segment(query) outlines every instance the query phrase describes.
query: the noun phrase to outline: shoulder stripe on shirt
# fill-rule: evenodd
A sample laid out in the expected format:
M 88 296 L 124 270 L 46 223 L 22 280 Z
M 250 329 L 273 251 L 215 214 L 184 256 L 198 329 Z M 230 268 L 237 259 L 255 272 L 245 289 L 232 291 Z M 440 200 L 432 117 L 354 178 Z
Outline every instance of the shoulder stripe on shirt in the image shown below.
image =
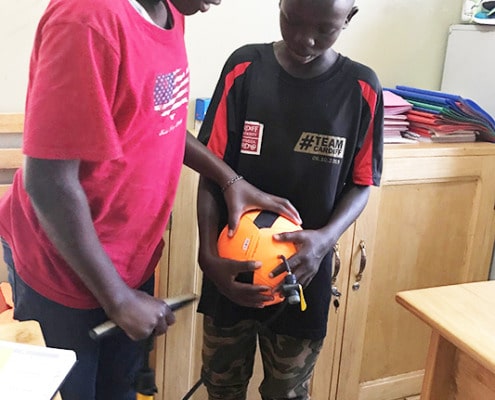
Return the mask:
M 360 185 L 373 185 L 373 145 L 375 122 L 375 115 L 377 99 L 377 93 L 368 83 L 360 80 L 359 83 L 361 87 L 363 96 L 370 108 L 371 117 L 363 144 L 355 158 L 355 168 L 353 174 L 353 182 Z
M 242 75 L 251 63 L 252 62 L 245 62 L 236 65 L 225 77 L 225 86 L 215 115 L 210 137 L 207 147 L 219 158 L 223 158 L 226 149 L 228 133 L 227 130 L 227 98 L 236 78 Z

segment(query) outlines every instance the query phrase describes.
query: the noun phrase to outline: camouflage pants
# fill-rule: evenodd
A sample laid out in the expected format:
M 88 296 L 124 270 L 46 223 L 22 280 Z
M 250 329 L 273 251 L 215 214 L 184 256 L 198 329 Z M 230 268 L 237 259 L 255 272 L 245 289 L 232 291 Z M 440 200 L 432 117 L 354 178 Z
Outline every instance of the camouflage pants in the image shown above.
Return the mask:
M 232 327 L 224 328 L 215 327 L 211 318 L 205 316 L 204 323 L 202 356 L 203 360 L 202 379 L 208 391 L 209 400 L 245 400 L 249 380 L 252 375 L 258 337 L 263 364 L 264 378 L 259 388 L 262 400 L 309 400 L 309 385 L 317 358 L 323 343 L 323 339 L 316 341 L 275 334 L 267 327 L 256 321 L 248 320 L 243 321 Z

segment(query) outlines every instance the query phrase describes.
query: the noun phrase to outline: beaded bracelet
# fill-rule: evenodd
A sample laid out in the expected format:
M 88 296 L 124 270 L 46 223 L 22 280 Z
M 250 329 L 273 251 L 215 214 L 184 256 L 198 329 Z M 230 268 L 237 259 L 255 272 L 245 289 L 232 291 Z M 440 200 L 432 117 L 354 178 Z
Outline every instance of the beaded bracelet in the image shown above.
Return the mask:
M 239 175 L 236 175 L 236 176 L 230 179 L 222 186 L 221 191 L 224 192 L 231 186 L 236 182 L 240 180 L 244 179 L 243 176 Z

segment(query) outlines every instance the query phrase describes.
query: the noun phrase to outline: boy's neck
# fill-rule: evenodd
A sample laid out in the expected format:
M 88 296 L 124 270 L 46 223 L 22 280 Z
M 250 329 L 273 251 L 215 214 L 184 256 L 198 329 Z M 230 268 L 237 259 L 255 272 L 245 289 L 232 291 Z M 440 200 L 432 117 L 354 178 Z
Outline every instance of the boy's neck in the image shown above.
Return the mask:
M 155 24 L 161 27 L 166 28 L 170 27 L 171 24 L 170 21 L 168 8 L 163 0 L 136 0 L 141 4 Z

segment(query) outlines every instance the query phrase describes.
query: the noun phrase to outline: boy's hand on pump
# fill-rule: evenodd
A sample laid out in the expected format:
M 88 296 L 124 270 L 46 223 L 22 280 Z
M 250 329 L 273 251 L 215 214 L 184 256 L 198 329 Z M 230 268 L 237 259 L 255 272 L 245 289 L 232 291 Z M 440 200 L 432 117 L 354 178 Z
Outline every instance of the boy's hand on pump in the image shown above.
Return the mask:
M 118 304 L 114 306 L 109 310 L 106 310 L 108 317 L 122 329 L 132 340 L 140 340 L 145 339 L 152 335 L 160 335 L 166 333 L 169 326 L 175 323 L 175 315 L 167 304 L 163 301 L 153 297 L 140 290 L 129 289 L 129 291 L 124 298 L 120 300 Z
M 272 237 L 278 241 L 285 241 L 294 243 L 297 249 L 297 253 L 292 256 L 287 260 L 289 264 L 292 273 L 296 276 L 297 280 L 304 288 L 308 286 L 318 271 L 322 260 L 329 250 L 328 246 L 322 234 L 318 230 L 307 230 L 276 234 Z M 287 270 L 286 266 L 282 263 L 271 271 L 271 274 L 274 278 Z

